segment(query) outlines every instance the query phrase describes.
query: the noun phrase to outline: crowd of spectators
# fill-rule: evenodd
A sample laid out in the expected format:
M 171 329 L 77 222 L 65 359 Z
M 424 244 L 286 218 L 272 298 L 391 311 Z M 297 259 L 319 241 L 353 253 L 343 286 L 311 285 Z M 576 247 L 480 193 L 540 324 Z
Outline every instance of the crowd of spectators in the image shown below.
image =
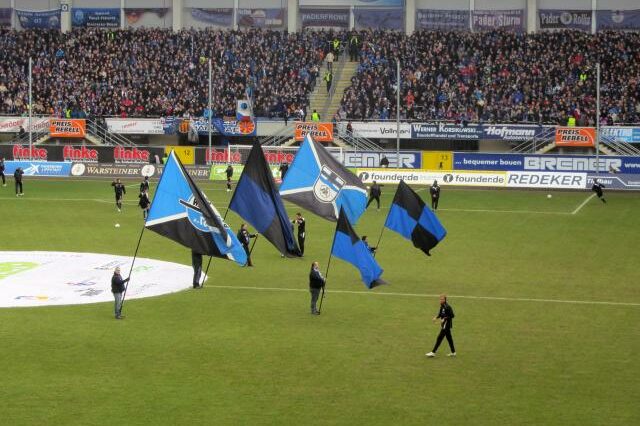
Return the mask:
M 396 117 L 396 57 L 401 61 L 401 118 L 419 121 L 446 120 L 460 122 L 525 122 L 567 124 L 569 117 L 574 117 L 577 125 L 594 125 L 596 118 L 596 62 L 601 61 L 601 123 L 640 123 L 640 34 L 633 32 L 601 32 L 595 35 L 577 31 L 543 32 L 532 34 L 518 34 L 499 31 L 484 33 L 418 31 L 411 36 L 389 31 L 364 31 L 359 34 L 364 43 L 360 52 L 358 72 L 344 93 L 337 115 L 339 119 L 357 120 L 366 119 L 388 119 Z
M 577 31 L 547 32 L 520 34 L 499 31 L 483 33 L 417 31 L 411 37 L 398 32 L 369 30 L 350 33 L 315 32 L 309 31 L 292 34 L 280 31 L 253 29 L 247 31 L 143 29 L 107 31 L 80 28 L 68 33 L 51 30 L 19 31 L 0 28 L 0 114 L 22 115 L 28 112 L 28 58 L 33 57 L 33 113 L 72 117 L 97 116 L 139 117 L 144 116 L 234 116 L 237 99 L 252 97 L 255 116 L 284 117 L 304 116 L 325 56 L 338 36 L 346 52 L 352 36 L 358 39 L 357 51 L 349 51 L 351 58 L 359 60 L 358 72 L 344 93 L 336 118 L 345 120 L 394 119 L 396 115 L 396 58 L 401 62 L 401 118 L 418 121 L 447 120 L 461 122 L 535 122 L 564 124 L 573 116 L 578 125 L 594 125 L 596 118 L 596 62 L 601 61 L 601 122 L 606 123 L 640 123 L 640 34 L 635 32 L 601 32 L 595 35 Z M 208 59 L 213 65 L 212 112 L 208 111 Z
M 310 32 L 291 34 L 285 32 L 254 29 L 247 31 L 211 30 L 185 30 L 175 33 L 167 29 L 142 29 L 107 31 L 79 29 L 65 34 L 54 30 L 38 30 L 20 31 L 0 29 L 0 113 L 21 115 L 28 112 L 28 58 L 33 57 L 33 113 L 75 117 L 90 116 L 208 116 L 208 59 L 212 59 L 212 108 L 214 116 L 235 116 L 236 100 L 250 95 L 253 100 L 254 112 L 257 116 L 282 116 L 285 110 L 296 112 L 307 105 L 309 93 L 313 90 L 331 34 Z

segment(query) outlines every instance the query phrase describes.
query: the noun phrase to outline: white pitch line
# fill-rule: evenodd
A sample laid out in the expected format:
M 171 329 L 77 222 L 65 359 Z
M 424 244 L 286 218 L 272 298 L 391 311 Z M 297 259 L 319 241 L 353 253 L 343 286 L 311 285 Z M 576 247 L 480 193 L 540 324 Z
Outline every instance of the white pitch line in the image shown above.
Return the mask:
M 622 302 L 592 301 L 548 299 L 526 298 L 517 298 L 484 296 L 460 295 L 453 295 L 451 294 L 447 297 L 452 298 L 483 300 L 511 301 L 524 302 L 558 303 L 571 304 L 599 305 L 622 306 L 640 307 L 640 303 Z M 415 297 L 430 298 L 435 298 L 441 296 L 438 294 L 426 294 L 404 293 L 365 291 L 335 290 L 330 290 L 331 293 L 352 294 L 364 295 L 385 296 Z M 308 289 L 292 288 L 282 288 L 260 287 L 212 285 L 204 285 L 207 287 L 225 289 L 253 290 L 274 291 L 283 291 L 308 292 Z
M 551 212 L 539 211 L 517 210 L 502 210 L 480 209 L 466 209 L 446 208 L 442 208 L 437 211 L 443 211 L 466 212 L 475 212 L 498 213 L 509 213 L 532 214 L 538 214 L 561 215 L 567 215 L 572 214 L 567 212 Z
M 595 192 L 594 194 L 592 194 L 575 209 L 571 214 L 574 215 L 578 213 L 592 198 L 596 196 Z

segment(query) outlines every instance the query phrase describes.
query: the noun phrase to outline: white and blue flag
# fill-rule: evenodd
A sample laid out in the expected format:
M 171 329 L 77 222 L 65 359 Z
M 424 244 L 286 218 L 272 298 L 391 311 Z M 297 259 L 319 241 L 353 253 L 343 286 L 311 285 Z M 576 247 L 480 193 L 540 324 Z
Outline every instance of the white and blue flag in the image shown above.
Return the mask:
M 245 265 L 247 261 L 246 252 L 231 229 L 225 223 L 217 210 L 196 185 L 172 150 L 166 163 L 153 200 L 145 225 L 149 229 L 179 243 L 197 253 L 232 260 L 241 265 Z
M 280 188 L 280 193 L 283 199 L 290 201 L 326 219 L 334 221 L 338 219 L 340 209 L 343 208 L 350 223 L 355 224 L 366 208 L 367 192 L 364 185 L 357 176 L 352 173 L 341 164 L 320 144 L 307 135 L 285 176 Z

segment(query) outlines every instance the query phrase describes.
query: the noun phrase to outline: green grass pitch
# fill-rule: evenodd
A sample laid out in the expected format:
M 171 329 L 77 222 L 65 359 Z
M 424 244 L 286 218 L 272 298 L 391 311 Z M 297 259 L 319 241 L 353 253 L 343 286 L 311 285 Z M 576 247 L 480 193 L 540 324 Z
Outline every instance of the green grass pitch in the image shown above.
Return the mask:
M 591 198 L 589 192 L 554 192 L 550 200 L 544 192 L 518 191 L 454 190 L 444 187 L 438 213 L 449 234 L 428 258 L 396 234 L 385 230 L 377 257 L 390 284 L 367 292 L 354 268 L 335 258 L 331 264 L 322 316 L 309 315 L 308 270 L 313 259 L 326 268 L 334 225 L 307 212 L 307 250 L 304 259 L 284 259 L 262 238 L 254 249 L 255 268 L 241 268 L 215 258 L 204 289 L 126 302 L 124 322 L 112 320 L 112 304 L 53 307 L 0 309 L 0 423 L 7 425 L 186 425 L 195 424 L 218 425 L 372 425 L 625 425 L 640 424 L 640 275 L 638 264 L 640 225 L 640 195 L 633 193 L 607 193 L 608 205 Z M 15 198 L 11 184 L 0 190 L 1 250 L 55 250 L 132 255 L 143 223 L 137 203 L 137 181 L 131 181 L 124 211 L 117 214 L 109 181 L 37 180 L 26 178 L 24 198 Z M 427 359 L 438 331 L 431 321 L 438 308 L 438 293 L 447 293 L 456 314 L 453 332 L 459 357 L 448 359 L 446 341 L 435 359 Z M 151 232 L 145 232 L 138 256 L 190 264 L 190 251 Z M 395 187 L 383 187 L 383 210 L 369 209 L 355 228 L 376 244 Z M 207 182 L 200 185 L 222 213 L 231 197 L 221 184 Z M 228 221 L 236 232 L 242 219 L 229 212 Z M 287 204 L 292 218 L 298 208 Z

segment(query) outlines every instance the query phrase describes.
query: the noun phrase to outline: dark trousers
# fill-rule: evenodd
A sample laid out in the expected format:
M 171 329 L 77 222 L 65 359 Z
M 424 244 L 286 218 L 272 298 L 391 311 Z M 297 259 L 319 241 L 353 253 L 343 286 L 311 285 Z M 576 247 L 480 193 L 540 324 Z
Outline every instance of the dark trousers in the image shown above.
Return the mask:
M 442 328 L 438 336 L 434 347 L 432 352 L 436 353 L 444 337 L 446 337 L 452 353 L 454 353 L 455 349 L 453 339 L 451 333 L 451 329 L 449 328 Z
M 231 189 L 231 178 L 227 178 L 227 189 Z
M 196 288 L 200 286 L 200 280 L 202 273 L 202 255 L 193 255 L 192 253 L 192 264 L 194 271 L 193 283 L 193 287 Z
M 368 208 L 370 204 L 371 204 L 373 200 L 375 200 L 377 204 L 377 207 L 379 210 L 380 206 L 380 197 L 378 196 L 370 196 L 366 208 Z
M 5 183 L 6 185 L 6 180 L 4 172 L 0 172 L 0 176 L 2 179 L 3 186 Z
M 298 242 L 300 253 L 300 255 L 304 255 L 304 248 L 305 238 L 304 234 L 298 234 Z
M 318 312 L 316 306 L 320 293 L 321 289 L 319 288 L 310 288 L 311 298 L 311 306 L 310 306 L 312 314 Z
M 15 190 L 16 194 L 22 194 L 23 192 L 23 185 L 21 181 L 16 181 L 15 184 Z
M 432 198 L 432 208 L 433 210 L 437 210 L 439 198 Z

